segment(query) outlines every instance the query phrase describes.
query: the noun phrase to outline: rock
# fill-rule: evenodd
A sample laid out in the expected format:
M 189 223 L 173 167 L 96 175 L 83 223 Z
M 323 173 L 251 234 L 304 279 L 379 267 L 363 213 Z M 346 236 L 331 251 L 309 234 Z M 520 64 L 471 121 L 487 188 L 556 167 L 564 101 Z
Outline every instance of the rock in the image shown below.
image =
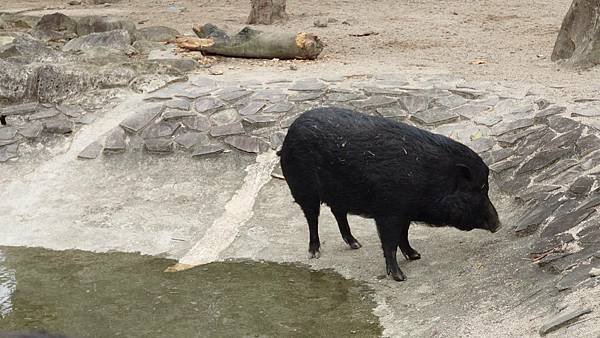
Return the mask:
M 582 117 L 595 118 L 600 117 L 600 108 L 597 104 L 596 106 L 590 106 L 583 108 L 578 109 L 574 111 L 571 115 L 573 117 Z
M 287 98 L 287 94 L 284 93 L 282 89 L 275 89 L 271 88 L 269 89 L 257 90 L 252 98 L 252 99 L 257 100 L 264 100 L 268 101 L 272 103 L 278 103 L 283 101 Z
M 535 114 L 535 117 L 536 121 L 551 116 L 555 115 L 562 114 L 566 111 L 566 107 L 560 106 L 553 106 L 546 108 L 539 111 Z
M 197 115 L 195 112 L 187 110 L 183 110 L 170 108 L 166 108 L 162 116 L 163 119 L 167 120 L 185 117 L 192 117 Z
M 470 142 L 468 145 L 472 150 L 479 154 L 483 154 L 485 152 L 489 150 L 494 146 L 495 142 L 495 141 L 489 138 L 485 138 L 481 137 L 483 138 L 479 138 L 474 141 Z
M 19 133 L 23 136 L 27 138 L 33 139 L 39 137 L 41 133 L 43 130 L 43 126 L 41 123 L 37 122 L 32 122 L 34 123 L 29 123 L 24 127 L 19 130 Z
M 555 218 L 545 227 L 540 236 L 543 237 L 548 237 L 553 236 L 566 231 L 578 225 L 582 222 L 589 218 L 597 210 L 593 209 L 589 209 L 578 208 L 578 209 Z
M 589 270 L 589 276 L 592 277 L 596 277 L 600 276 L 600 268 L 593 268 Z
M 218 112 L 212 115 L 211 115 L 210 119 L 214 124 L 219 125 L 232 124 L 232 123 L 240 121 L 240 117 L 237 112 L 235 108 L 230 108 Z
M 551 61 L 566 60 L 571 64 L 579 66 L 588 66 L 600 63 L 600 32 L 600 28 L 597 24 L 597 13 L 600 6 L 596 0 L 574 0 L 563 20 L 551 57 Z
M 473 122 L 480 125 L 484 125 L 490 127 L 492 127 L 502 121 L 502 117 L 498 116 L 488 115 L 486 116 L 480 116 L 473 119 Z
M 444 108 L 435 108 L 417 112 L 412 115 L 412 118 L 421 123 L 429 126 L 452 122 L 458 120 L 459 116 L 455 113 L 451 111 Z
M 571 168 L 581 163 L 580 161 L 569 158 L 560 160 L 560 161 L 545 170 L 538 176 L 534 179 L 534 182 L 542 182 L 546 180 L 554 178 L 570 169 Z
M 280 127 L 286 129 L 284 128 L 289 128 L 294 121 L 298 118 L 298 115 L 297 115 L 281 120 L 280 123 Z
M 125 138 L 125 132 L 122 128 L 117 126 L 107 133 L 104 148 L 104 152 L 120 152 L 125 151 L 126 147 Z
M 399 105 L 398 107 L 378 108 L 377 107 L 376 112 L 381 116 L 387 118 L 403 118 L 408 117 L 408 112 L 401 107 Z
M 59 117 L 53 119 L 44 121 L 44 128 L 46 132 L 56 134 L 65 134 L 73 132 L 73 123 L 64 117 Z
M 562 194 L 558 193 L 549 198 L 548 200 L 540 202 L 533 207 L 528 209 L 515 226 L 515 231 L 518 232 L 526 230 L 533 226 L 537 226 L 544 222 L 547 218 L 551 216 L 558 207 L 564 203 L 564 200 L 560 200 L 563 196 Z
M 293 83 L 289 90 L 294 91 L 322 91 L 326 89 L 327 85 L 323 82 L 317 79 L 303 79 L 297 81 Z
M 243 117 L 243 121 L 245 121 L 251 124 L 269 124 L 277 121 L 277 117 L 273 115 L 249 115 Z
M 344 93 L 334 92 L 336 93 L 329 94 L 326 99 L 326 101 L 339 102 L 345 102 L 362 99 L 364 98 L 364 96 L 358 93 L 352 92 L 348 93 Z
M 81 115 L 85 113 L 85 112 L 81 106 L 77 105 L 65 105 L 61 104 L 56 108 L 65 115 L 69 117 L 76 118 L 80 117 Z
M 152 52 L 152 51 L 159 50 L 164 51 L 169 50 L 169 46 L 159 42 L 144 40 L 137 40 L 132 43 L 132 47 L 140 53 L 144 54 L 148 54 Z
M 173 109 L 184 110 L 190 110 L 191 106 L 191 105 L 189 101 L 184 99 L 172 99 L 172 100 L 165 102 L 165 107 Z
M 559 116 L 552 116 L 548 118 L 548 126 L 554 130 L 559 133 L 564 133 L 575 129 L 580 127 L 581 125 L 580 123 L 572 119 Z
M 0 146 L 0 163 L 5 162 L 13 158 L 19 157 L 18 156 L 18 146 L 17 142 L 12 144 L 4 145 L 5 146 Z
M 494 163 L 489 167 L 492 171 L 496 173 L 500 173 L 508 169 L 514 168 L 518 166 L 518 165 L 522 162 L 516 159 L 511 159 L 513 160 L 507 160 L 501 161 Z
M 174 141 L 182 146 L 187 149 L 190 149 L 195 146 L 202 144 L 207 144 L 209 141 L 208 135 L 206 133 L 196 132 L 187 132 L 175 137 Z
M 97 141 L 94 141 L 96 142 L 91 143 L 78 154 L 78 158 L 85 159 L 94 159 L 98 157 L 102 152 L 103 148 L 102 144 Z
M 100 47 L 117 50 L 125 52 L 131 49 L 131 37 L 128 31 L 120 29 L 122 30 L 114 30 L 106 32 L 93 33 L 71 40 L 63 46 L 62 50 L 67 52 L 72 51 L 80 51 Z
M 429 96 L 415 96 L 409 95 L 411 96 L 402 96 L 398 98 L 398 101 L 404 106 L 405 110 L 411 114 L 428 109 L 429 105 L 432 100 Z
M 250 102 L 239 109 L 239 114 L 243 116 L 252 115 L 258 113 L 266 104 L 265 102 L 261 101 L 252 101 Z
M 235 122 L 235 123 L 218 126 L 212 127 L 210 131 L 210 135 L 214 137 L 218 137 L 231 135 L 240 134 L 244 133 L 244 129 L 242 124 L 240 123 L 242 122 Z
M 39 103 L 37 102 L 28 102 L 30 103 L 26 103 L 10 106 L 0 109 L 0 115 L 6 115 L 4 116 L 13 115 L 25 115 L 33 113 L 39 110 Z
M 174 39 L 181 34 L 175 29 L 163 26 L 148 26 L 150 27 L 145 27 L 137 30 L 136 36 L 136 40 L 140 40 L 140 39 L 158 42 L 168 41 Z
M 568 309 L 552 317 L 545 321 L 539 331 L 540 335 L 544 335 L 559 328 L 564 324 L 581 316 L 593 311 L 589 308 L 578 308 L 569 310 Z
M 31 34 L 38 39 L 43 40 L 50 40 L 69 39 L 74 38 L 77 34 L 77 22 L 73 19 L 61 13 L 56 13 L 44 15 L 36 25 Z
M 563 157 L 568 155 L 571 152 L 567 149 L 553 149 L 549 150 L 541 151 L 535 154 L 533 158 L 524 163 L 522 167 L 518 171 L 519 174 L 529 173 L 530 172 L 539 170 L 548 166 L 556 162 Z
M 293 104 L 286 102 L 282 102 L 280 103 L 276 103 L 267 107 L 263 112 L 266 113 L 277 113 L 279 114 L 288 112 L 293 108 Z
M 289 97 L 289 100 L 295 102 L 299 102 L 310 101 L 318 99 L 322 96 L 323 96 L 324 92 L 318 91 L 314 91 L 316 92 L 300 92 L 299 94 L 295 95 Z
M 251 93 L 250 91 L 237 87 L 231 87 L 227 88 L 224 88 L 218 91 L 213 95 L 215 95 L 220 99 L 227 102 L 233 102 L 250 95 Z
M 591 134 L 576 140 L 576 149 L 580 156 L 583 157 L 587 155 L 596 150 L 600 149 L 600 138 L 593 134 Z
M 201 157 L 203 156 L 222 153 L 225 149 L 222 145 L 216 145 L 215 144 L 211 145 L 199 146 L 195 148 L 192 154 L 192 157 Z
M 229 136 L 224 139 L 225 143 L 230 145 L 240 150 L 250 153 L 258 153 L 260 150 L 259 139 L 255 137 L 245 136 Z
M 0 48 L 13 43 L 15 41 L 15 37 L 11 36 L 0 36 Z
M 211 126 L 212 126 L 208 117 L 201 115 L 193 117 L 188 117 L 183 119 L 183 124 L 188 128 L 192 130 L 198 130 L 196 131 L 206 132 L 210 130 Z
M 168 137 L 172 136 L 180 125 L 181 124 L 169 121 L 159 121 L 161 122 L 152 124 L 142 131 L 141 137 L 145 139 L 154 138 L 161 138 Z
M 588 176 L 584 176 L 580 177 L 569 187 L 568 192 L 574 195 L 586 195 L 591 189 L 595 181 L 594 179 Z
M 314 21 L 314 26 L 316 27 L 323 28 L 328 26 L 328 22 L 323 19 L 318 19 Z
M 366 109 L 373 108 L 390 105 L 397 102 L 398 101 L 394 98 L 383 96 L 372 96 L 368 98 L 368 99 L 360 101 L 355 101 L 354 105 L 362 109 Z
M 82 36 L 92 33 L 106 32 L 114 30 L 127 30 L 130 36 L 134 36 L 136 29 L 135 23 L 126 19 L 108 16 L 86 16 L 79 19 L 77 23 L 77 35 Z
M 125 119 L 119 124 L 125 129 L 135 133 L 142 129 L 152 121 L 163 111 L 164 107 L 161 105 L 156 105 L 152 106 L 146 107 L 136 112 Z
M 68 1 L 68 4 L 73 6 L 77 5 L 81 5 L 82 1 L 80 0 L 72 0 Z
M 145 148 L 148 152 L 161 153 L 166 153 L 173 152 L 173 141 L 169 138 L 153 138 L 151 139 L 144 139 Z
M 564 244 L 570 243 L 575 240 L 571 234 L 567 233 L 563 233 L 553 237 L 541 239 L 536 242 L 532 246 L 530 250 L 530 254 L 543 254 L 556 248 L 562 248 Z
M 583 128 L 577 128 L 553 139 L 549 142 L 543 144 L 542 150 L 546 150 L 560 148 L 564 148 L 568 147 L 572 148 L 575 146 L 576 142 L 580 137 L 583 131 Z
M 17 133 L 17 129 L 11 126 L 6 126 L 8 127 L 0 127 L 0 140 L 7 140 L 11 139 L 15 137 Z
M 281 166 L 279 163 L 273 170 L 271 174 L 271 176 L 278 179 L 285 180 L 285 178 L 282 171 Z
M 522 119 L 514 120 L 510 121 L 506 121 L 493 127 L 492 130 L 492 134 L 498 136 L 511 132 L 514 132 L 532 126 L 534 122 L 533 118 L 524 118 Z
M 194 107 L 197 113 L 205 113 L 210 112 L 223 106 L 225 106 L 223 102 L 213 97 L 201 97 L 194 101 Z
M 286 135 L 286 133 L 281 131 L 278 131 L 271 134 L 270 138 L 271 148 L 275 150 L 276 149 L 277 149 L 282 145 Z
M 96 117 L 91 114 L 85 114 L 76 119 L 75 120 L 76 123 L 83 124 L 85 125 L 93 123 L 95 121 Z
M 27 118 L 31 121 L 53 117 L 59 115 L 60 113 L 61 112 L 56 109 L 52 108 L 45 108 L 31 115 Z

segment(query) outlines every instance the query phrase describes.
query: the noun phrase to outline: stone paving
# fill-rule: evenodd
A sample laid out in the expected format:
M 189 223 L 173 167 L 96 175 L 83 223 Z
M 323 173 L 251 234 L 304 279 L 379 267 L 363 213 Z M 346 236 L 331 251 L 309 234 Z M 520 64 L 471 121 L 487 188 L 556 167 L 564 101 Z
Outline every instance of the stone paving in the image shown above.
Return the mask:
M 459 140 L 478 152 L 489 166 L 498 191 L 511 196 L 522 204 L 524 213 L 513 227 L 516 235 L 531 235 L 530 258 L 541 267 L 564 275 L 557 287 L 562 290 L 582 285 L 597 285 L 599 278 L 590 278 L 589 270 L 600 265 L 600 221 L 597 210 L 600 205 L 600 194 L 597 183 L 600 172 L 600 141 L 598 134 L 600 102 L 592 101 L 561 105 L 542 97 L 530 88 L 515 88 L 489 83 L 468 83 L 463 80 L 446 77 L 412 77 L 401 75 L 379 75 L 375 76 L 307 78 L 291 81 L 285 78 L 260 81 L 219 81 L 214 78 L 190 77 L 190 81 L 174 83 L 146 95 L 141 105 L 101 138 L 89 144 L 78 156 L 83 160 L 99 160 L 104 156 L 141 151 L 156 154 L 184 152 L 199 160 L 208 156 L 227 156 L 231 151 L 256 154 L 280 148 L 287 129 L 299 114 L 309 108 L 327 105 L 341 106 L 426 128 Z M 80 126 L 94 121 L 93 110 L 79 105 L 27 103 L 3 108 L 0 113 L 7 116 L 7 125 L 0 128 L 0 162 L 17 159 L 20 144 L 51 135 L 75 132 Z M 280 169 L 276 168 L 272 176 L 281 178 Z

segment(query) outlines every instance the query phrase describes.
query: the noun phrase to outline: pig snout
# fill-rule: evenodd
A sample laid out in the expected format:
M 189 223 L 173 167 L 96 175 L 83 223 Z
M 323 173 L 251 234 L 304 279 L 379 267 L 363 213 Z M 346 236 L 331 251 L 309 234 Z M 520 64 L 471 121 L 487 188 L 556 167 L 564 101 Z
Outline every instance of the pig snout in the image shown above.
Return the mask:
M 491 233 L 495 233 L 499 230 L 501 229 L 502 225 L 499 219 L 496 209 L 488 198 L 486 202 L 487 206 L 487 219 L 485 228 L 489 230 Z

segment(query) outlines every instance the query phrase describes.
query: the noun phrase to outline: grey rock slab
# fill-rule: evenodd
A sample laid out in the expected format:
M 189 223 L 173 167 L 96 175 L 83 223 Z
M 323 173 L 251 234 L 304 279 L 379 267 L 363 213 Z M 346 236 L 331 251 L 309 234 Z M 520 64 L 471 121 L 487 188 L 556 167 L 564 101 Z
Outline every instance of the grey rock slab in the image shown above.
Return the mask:
M 106 32 L 93 33 L 71 40 L 64 45 L 62 49 L 64 51 L 71 51 L 84 50 L 99 47 L 101 47 L 125 51 L 130 49 L 132 41 L 130 34 L 127 30 L 114 30 Z
M 229 136 L 224 139 L 225 143 L 230 145 L 235 148 L 249 153 L 258 153 L 260 150 L 260 139 L 256 137 L 246 136 Z
M 146 126 L 158 116 L 163 110 L 165 106 L 159 105 L 155 105 L 153 106 L 145 107 L 132 114 L 121 122 L 120 125 L 127 130 L 133 132 L 137 132 Z
M 280 127 L 286 129 L 284 128 L 289 128 L 292 124 L 298 117 L 298 115 L 294 116 L 291 117 L 287 118 L 286 118 L 280 121 Z
M 267 113 L 275 113 L 279 114 L 289 112 L 294 106 L 294 105 L 288 102 L 279 102 L 281 103 L 276 103 L 265 108 L 264 112 Z
M 492 127 L 502 121 L 502 117 L 498 116 L 490 115 L 486 115 L 482 116 L 479 116 L 473 119 L 473 122 L 480 125 L 484 125 L 490 127 Z
M 492 128 L 492 134 L 498 136 L 511 132 L 515 132 L 515 131 L 533 126 L 534 122 L 534 118 L 524 118 L 516 120 L 509 121 L 505 121 L 502 123 L 497 125 Z
M 493 163 L 497 163 L 498 162 L 508 158 L 514 154 L 514 151 L 511 149 L 499 149 L 491 152 L 492 160 L 493 158 Z
M 208 135 L 206 133 L 196 132 L 187 132 L 177 136 L 174 140 L 176 143 L 182 146 L 187 149 L 190 149 L 195 146 L 202 144 L 207 144 L 209 141 Z
M 4 146 L 16 143 L 18 140 L 16 137 L 15 139 L 5 140 L 0 140 L 0 147 L 3 146 Z
M 298 94 L 290 96 L 289 99 L 291 101 L 297 102 L 310 101 L 318 99 L 324 95 L 324 92 L 320 91 L 316 92 L 301 92 Z
M 580 156 L 585 156 L 590 153 L 596 150 L 600 149 L 600 138 L 593 134 L 591 134 L 584 137 L 582 137 L 576 141 L 576 149 Z
M 0 140 L 7 140 L 11 139 L 15 137 L 17 133 L 17 129 L 15 127 L 9 126 L 5 126 L 7 127 L 0 127 Z
M 277 116 L 271 115 L 249 115 L 243 117 L 243 121 L 244 121 L 251 124 L 267 124 L 272 123 L 277 121 Z
M 471 100 L 479 98 L 485 95 L 485 91 L 481 91 L 476 89 L 468 88 L 457 88 L 455 89 L 449 89 L 450 92 L 456 95 L 458 95 L 467 99 Z
M 591 189 L 595 181 L 594 179 L 588 176 L 582 176 L 575 180 L 571 185 L 568 190 L 568 192 L 574 195 L 586 195 Z
M 23 115 L 30 114 L 36 112 L 39 108 L 39 103 L 37 102 L 28 102 L 30 103 L 26 103 L 10 106 L 0 109 L 0 114 L 3 115 Z
M 365 100 L 357 101 L 356 100 L 353 104 L 358 107 L 362 109 L 375 108 L 389 105 L 393 104 L 397 102 L 397 99 L 389 97 L 383 96 L 371 96 Z
M 376 111 L 379 115 L 383 117 L 390 118 L 408 117 L 408 112 L 398 105 L 397 107 L 395 107 L 377 108 Z
M 59 117 L 47 120 L 45 120 L 43 124 L 44 126 L 44 130 L 49 133 L 58 134 L 65 134 L 73 132 L 73 122 L 62 116 Z
M 434 100 L 436 104 L 451 109 L 449 108 L 454 108 L 460 106 L 469 102 L 469 101 L 462 97 L 457 95 L 450 95 L 448 96 L 437 98 Z
M 584 128 L 577 128 L 577 129 L 570 131 L 559 136 L 544 144 L 541 150 L 547 150 L 555 148 L 572 147 L 576 146 L 576 142 L 580 137 Z
M 126 147 L 125 138 L 125 131 L 120 127 L 114 127 L 106 136 L 104 147 L 104 151 L 111 152 L 118 152 L 125 151 Z
M 239 109 L 239 114 L 243 116 L 251 115 L 255 114 L 261 110 L 266 104 L 264 101 L 251 101 L 240 108 Z
M 144 139 L 145 148 L 148 152 L 159 153 L 168 153 L 173 152 L 173 142 L 171 138 L 153 138 L 151 139 Z
M 476 104 L 467 104 L 456 107 L 450 110 L 451 112 L 468 119 L 474 119 L 474 118 L 482 115 L 486 112 L 490 110 L 490 107 L 486 105 Z
M 327 95 L 325 101 L 340 102 L 346 102 L 354 100 L 364 99 L 366 97 L 362 94 L 357 92 L 353 92 L 352 91 L 348 92 L 333 92 Z
M 156 138 L 166 138 L 172 136 L 180 125 L 180 124 L 175 122 L 169 121 L 159 121 L 161 122 L 151 124 L 141 133 L 141 137 L 145 139 Z
M 73 104 L 62 104 L 57 107 L 57 108 L 60 112 L 69 117 L 73 118 L 77 118 L 81 116 L 81 115 L 85 113 L 85 111 L 81 106 Z
M 503 146 L 512 146 L 518 141 L 530 135 L 540 131 L 548 127 L 544 126 L 535 126 L 528 129 L 520 130 L 514 132 L 506 133 L 497 138 L 497 141 Z
M 432 98 L 428 96 L 418 96 L 411 95 L 407 96 L 402 96 L 397 98 L 398 102 L 400 102 L 410 114 L 414 114 L 414 113 L 428 109 L 429 105 L 432 100 Z
M 173 39 L 180 34 L 178 31 L 172 28 L 163 26 L 151 26 L 138 29 L 136 34 L 139 39 L 143 39 L 157 42 L 168 41 Z
M 35 120 L 44 119 L 56 116 L 60 114 L 60 113 L 61 112 L 56 109 L 52 108 L 44 108 L 29 116 L 29 120 Z
M 281 102 L 287 99 L 287 95 L 282 89 L 270 88 L 269 89 L 257 90 L 253 96 L 252 99 L 257 100 L 263 100 L 268 101 L 272 103 L 276 103 Z
M 481 154 L 492 149 L 495 144 L 494 140 L 490 138 L 486 138 L 482 137 L 475 140 L 469 143 L 468 146 L 474 151 L 479 154 Z
M 168 108 L 183 110 L 190 110 L 191 105 L 189 101 L 184 99 L 173 99 L 166 102 L 165 101 L 165 106 Z
M 576 107 L 574 111 L 571 114 L 571 116 L 576 117 L 574 116 L 581 117 L 588 117 L 592 118 L 600 116 L 600 105 L 595 104 L 597 105 L 586 105 L 582 107 Z
M 534 182 L 541 182 L 555 177 L 575 166 L 581 163 L 580 161 L 570 158 L 566 158 L 568 159 L 563 159 L 559 161 L 555 164 L 545 170 L 538 176 L 534 178 Z
M 37 122 L 33 122 L 27 124 L 19 130 L 19 134 L 27 138 L 33 139 L 39 137 L 43 130 L 43 126 L 42 123 Z
M 220 125 L 231 124 L 240 121 L 240 117 L 236 109 L 232 108 L 227 108 L 229 109 L 222 110 L 218 112 L 217 112 L 210 116 L 210 120 L 216 125 Z
M 77 123 L 87 125 L 93 123 L 96 119 L 96 117 L 94 115 L 90 114 L 85 114 L 75 119 L 74 122 Z
M 217 81 L 214 81 L 216 80 L 205 77 L 195 77 L 197 78 L 192 78 L 190 82 L 195 86 L 199 87 L 210 88 L 216 88 L 217 86 Z
M 18 156 L 18 144 L 14 143 L 13 144 L 3 145 L 5 146 L 0 146 L 0 162 L 5 162 L 13 158 L 17 158 Z
M 327 88 L 327 84 L 317 79 L 303 79 L 297 81 L 293 83 L 289 90 L 296 91 L 321 91 L 326 89 Z
M 192 117 L 198 115 L 195 112 L 187 110 L 174 109 L 170 108 L 166 108 L 164 112 L 163 113 L 162 118 L 166 120 L 179 118 L 188 117 Z
M 566 107 L 562 106 L 551 106 L 536 112 L 535 117 L 537 119 L 547 118 L 547 117 L 551 116 L 565 113 L 566 109 Z
M 594 209 L 577 209 L 573 211 L 560 216 L 555 218 L 545 227 L 540 235 L 542 237 L 548 237 L 553 236 L 566 231 L 578 225 L 584 221 L 597 211 Z
M 282 146 L 284 140 L 286 135 L 286 133 L 282 131 L 277 131 L 273 133 L 272 133 L 270 137 L 270 140 L 271 148 L 275 150 Z
M 555 191 L 562 187 L 558 185 L 533 185 L 532 187 L 528 188 L 528 190 L 522 194 L 517 197 L 524 202 L 528 202 L 532 200 L 537 200 L 536 197 L 543 196 L 547 197 L 548 193 Z
M 571 152 L 567 149 L 552 149 L 550 150 L 541 151 L 535 154 L 532 158 L 525 162 L 521 168 L 519 168 L 518 173 L 521 174 L 527 173 L 539 170 L 548 166 L 556 162 L 562 158 L 569 155 Z
M 218 137 L 232 135 L 240 134 L 244 133 L 244 129 L 242 124 L 240 123 L 242 122 L 235 122 L 235 123 L 223 125 L 212 127 L 210 131 L 210 135 L 214 137 Z
M 489 168 L 494 172 L 496 173 L 500 173 L 508 169 L 514 168 L 521 164 L 522 163 L 518 160 L 514 159 L 509 159 L 501 161 L 492 164 Z
M 201 115 L 197 115 L 199 116 L 189 117 L 183 118 L 182 122 L 183 122 L 184 126 L 192 130 L 195 130 L 205 132 L 209 131 L 211 129 L 212 125 L 209 118 L 205 116 Z
M 563 233 L 550 238 L 539 239 L 539 240 L 531 245 L 530 254 L 543 254 L 555 248 L 561 248 L 564 244 L 573 242 L 574 238 L 571 234 L 567 233 Z
M 458 120 L 459 115 L 445 108 L 436 108 L 417 112 L 412 115 L 413 119 L 423 124 L 428 125 L 437 125 L 441 124 L 448 123 Z
M 101 143 L 97 141 L 94 141 L 83 149 L 78 155 L 78 158 L 85 159 L 94 159 L 98 157 L 102 152 L 103 151 L 103 147 Z
M 175 92 L 174 95 L 176 97 L 182 97 L 191 99 L 195 99 L 201 97 L 209 95 L 215 90 L 215 88 L 207 87 L 201 87 L 187 86 Z
M 223 145 L 217 144 L 213 144 L 209 145 L 206 145 L 195 147 L 192 154 L 192 157 L 200 157 L 210 155 L 218 154 L 222 153 L 225 149 Z
M 252 92 L 241 88 L 239 87 L 228 87 L 219 90 L 213 94 L 216 96 L 220 99 L 227 102 L 232 102 L 240 99 L 244 97 L 249 96 Z
M 554 130 L 560 133 L 564 133 L 577 128 L 581 126 L 579 122 L 571 119 L 560 116 L 552 116 L 548 118 L 548 126 Z
M 209 112 L 224 106 L 224 103 L 216 98 L 212 97 L 203 97 L 196 99 L 194 102 L 194 107 L 196 111 L 196 112 L 201 113 Z
M 120 18 L 108 16 L 101 16 L 94 15 L 90 16 L 86 16 L 79 19 L 77 23 L 77 34 L 80 36 L 86 35 L 92 33 L 103 32 L 121 29 L 127 30 L 130 34 L 130 35 L 135 33 L 136 29 L 135 25 L 132 21 Z
M 556 194 L 547 200 L 541 202 L 537 204 L 532 208 L 528 208 L 525 214 L 521 218 L 515 225 L 515 231 L 517 232 L 527 230 L 529 227 L 536 226 L 544 222 L 547 218 L 551 216 L 558 207 L 564 203 L 564 201 L 559 200 L 563 197 L 562 194 Z

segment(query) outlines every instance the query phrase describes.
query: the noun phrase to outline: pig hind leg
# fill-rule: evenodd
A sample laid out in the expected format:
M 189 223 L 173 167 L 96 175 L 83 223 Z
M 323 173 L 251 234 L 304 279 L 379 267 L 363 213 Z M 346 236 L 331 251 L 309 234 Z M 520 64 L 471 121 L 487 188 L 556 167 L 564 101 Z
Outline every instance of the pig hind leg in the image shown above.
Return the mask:
M 391 275 L 394 280 L 398 281 L 402 281 L 407 278 L 398 265 L 396 256 L 398 245 L 399 247 L 402 228 L 399 226 L 402 221 L 395 217 L 386 217 L 384 218 L 377 218 L 375 219 L 379 236 L 381 241 L 386 264 L 386 270 L 388 275 Z
M 417 260 L 421 258 L 421 255 L 415 250 L 411 247 L 408 238 L 408 233 L 410 222 L 406 222 L 406 224 L 401 224 L 401 230 L 399 243 L 399 247 L 405 259 L 410 260 Z
M 339 210 L 332 208 L 332 212 L 338 224 L 339 229 L 342 237 L 345 242 L 349 245 L 351 249 L 359 249 L 362 245 L 352 236 L 351 232 L 347 218 L 347 212 Z

